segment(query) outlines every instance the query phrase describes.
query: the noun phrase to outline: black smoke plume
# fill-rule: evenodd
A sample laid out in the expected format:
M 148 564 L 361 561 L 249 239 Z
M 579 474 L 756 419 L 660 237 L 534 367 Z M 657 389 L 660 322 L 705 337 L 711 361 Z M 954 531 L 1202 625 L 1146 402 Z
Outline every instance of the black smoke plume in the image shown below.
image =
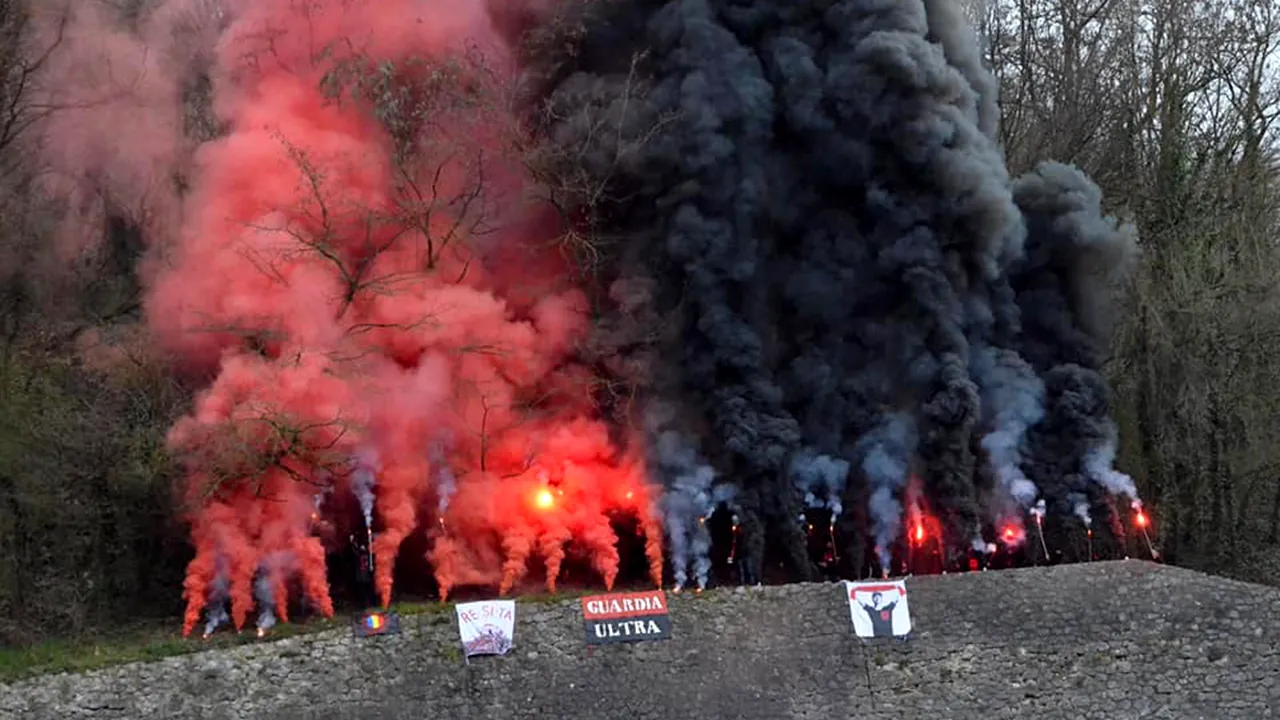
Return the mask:
M 775 556 L 799 579 L 812 573 L 798 517 L 815 482 L 843 493 L 843 508 L 861 507 L 839 525 L 846 556 L 861 558 L 865 538 L 884 556 L 902 529 L 903 494 L 916 483 L 952 551 L 986 547 L 997 523 L 1020 522 L 1038 498 L 1067 516 L 1100 487 L 1131 492 L 1110 467 L 1116 444 L 1100 362 L 1111 287 L 1122 275 L 1100 272 L 1098 263 L 1126 255 L 1134 236 L 1103 217 L 1098 189 L 1074 169 L 1049 164 L 1014 182 L 996 140 L 997 82 L 983 67 L 972 30 L 952 0 L 602 0 L 577 3 L 546 23 L 552 30 L 530 45 L 539 129 L 547 141 L 543 165 L 588 233 L 601 285 L 644 282 L 650 289 L 654 346 L 614 348 L 652 358 L 642 392 L 671 416 L 649 443 L 672 450 L 697 447 L 720 479 L 739 485 L 744 580 L 758 581 Z M 688 462 L 655 463 L 670 493 L 688 493 Z M 602 291 L 599 310 L 607 327 L 626 325 L 625 311 Z M 698 442 L 676 442 L 672 428 L 698 428 Z

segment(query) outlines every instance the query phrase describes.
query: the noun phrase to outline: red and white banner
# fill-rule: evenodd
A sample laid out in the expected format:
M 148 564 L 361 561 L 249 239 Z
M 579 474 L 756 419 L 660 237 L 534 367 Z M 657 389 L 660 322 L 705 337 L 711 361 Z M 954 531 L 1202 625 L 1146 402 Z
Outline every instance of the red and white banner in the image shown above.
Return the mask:
M 845 582 L 850 606 L 852 621 L 857 635 L 863 638 L 905 636 L 911 632 L 912 626 L 904 580 L 875 582 Z
M 661 590 L 644 592 L 623 593 L 584 597 L 581 601 L 587 643 L 593 645 L 668 639 L 671 629 L 665 592 Z

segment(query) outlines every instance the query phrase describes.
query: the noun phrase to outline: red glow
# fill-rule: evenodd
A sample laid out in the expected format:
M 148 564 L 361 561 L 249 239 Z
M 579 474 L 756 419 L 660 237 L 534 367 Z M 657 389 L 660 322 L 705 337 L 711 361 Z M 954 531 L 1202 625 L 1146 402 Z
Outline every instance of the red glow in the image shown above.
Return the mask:
M 634 496 L 634 492 L 632 491 L 628 491 L 625 496 L 627 500 L 632 500 Z
M 916 543 L 920 543 L 925 538 L 925 532 L 923 523 L 917 522 L 915 529 L 914 536 Z
M 1003 532 L 1003 537 L 1007 540 L 1013 540 L 1016 536 L 1016 530 L 1011 526 L 1007 526 Z

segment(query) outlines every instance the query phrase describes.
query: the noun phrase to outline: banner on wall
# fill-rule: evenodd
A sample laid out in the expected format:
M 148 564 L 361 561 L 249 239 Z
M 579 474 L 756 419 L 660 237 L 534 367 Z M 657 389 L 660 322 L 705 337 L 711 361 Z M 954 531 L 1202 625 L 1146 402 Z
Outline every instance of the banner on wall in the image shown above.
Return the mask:
M 857 635 L 864 638 L 906 636 L 911 632 L 912 626 L 904 580 L 874 582 L 856 582 L 846 581 L 846 588 L 850 606 L 852 621 Z
M 643 592 L 613 594 L 584 597 L 581 601 L 587 643 L 593 645 L 660 640 L 670 638 L 671 628 L 665 592 L 661 590 Z
M 457 604 L 456 608 L 460 637 L 466 658 L 479 655 L 505 655 L 513 646 L 513 641 L 515 618 L 515 602 L 510 600 L 482 601 Z

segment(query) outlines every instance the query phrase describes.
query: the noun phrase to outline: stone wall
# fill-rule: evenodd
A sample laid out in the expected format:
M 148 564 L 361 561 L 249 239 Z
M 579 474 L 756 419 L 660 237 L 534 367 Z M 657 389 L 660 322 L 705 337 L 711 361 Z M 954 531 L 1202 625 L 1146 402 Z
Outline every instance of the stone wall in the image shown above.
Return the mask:
M 866 642 L 854 637 L 842 585 L 798 585 L 757 589 L 736 588 L 671 598 L 672 640 L 587 648 L 577 601 L 518 604 L 515 647 L 509 656 L 461 659 L 452 612 L 404 619 L 404 634 L 358 641 L 348 632 L 331 632 L 108 669 L 84 675 L 44 677 L 0 688 L 0 717 L 39 720 L 134 718 L 407 719 L 613 719 L 740 718 L 748 720 L 879 718 L 945 720 L 1017 718 L 1057 718 L 1255 720 L 1280 716 L 1280 591 L 1137 561 L 909 579 L 907 588 L 916 632 L 909 639 Z

